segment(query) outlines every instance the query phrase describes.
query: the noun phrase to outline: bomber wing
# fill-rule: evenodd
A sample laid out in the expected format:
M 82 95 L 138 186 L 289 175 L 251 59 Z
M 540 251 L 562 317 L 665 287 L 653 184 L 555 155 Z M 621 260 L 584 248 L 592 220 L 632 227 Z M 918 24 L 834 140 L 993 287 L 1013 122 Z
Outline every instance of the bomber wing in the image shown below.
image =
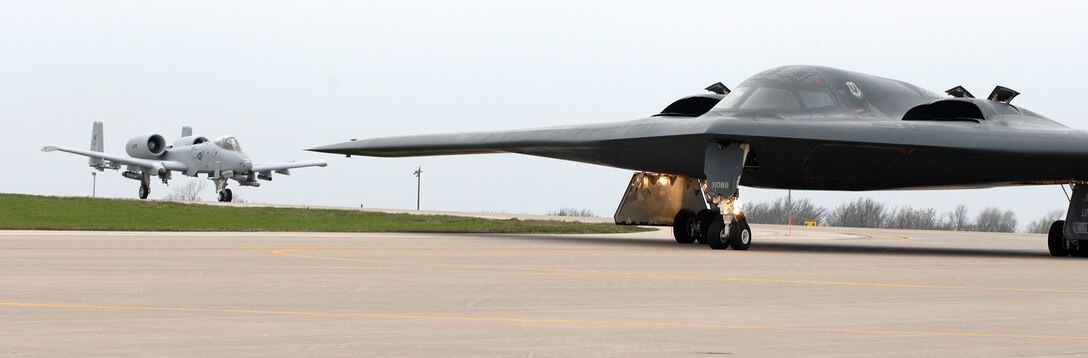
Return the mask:
M 423 135 L 366 139 L 322 146 L 308 150 L 336 154 L 389 157 L 493 153 L 514 153 L 561 159 L 641 171 L 676 174 L 697 178 L 704 178 L 704 156 L 708 144 L 738 142 L 749 143 L 754 154 L 751 163 L 745 164 L 747 174 L 743 185 L 774 188 L 833 190 L 870 190 L 898 188 L 991 186 L 1062 181 L 1088 176 L 1079 164 L 1088 161 L 1088 134 L 1061 126 L 1024 128 L 999 123 L 912 121 L 861 121 L 761 119 L 710 115 L 697 118 L 657 117 L 617 123 L 495 132 Z

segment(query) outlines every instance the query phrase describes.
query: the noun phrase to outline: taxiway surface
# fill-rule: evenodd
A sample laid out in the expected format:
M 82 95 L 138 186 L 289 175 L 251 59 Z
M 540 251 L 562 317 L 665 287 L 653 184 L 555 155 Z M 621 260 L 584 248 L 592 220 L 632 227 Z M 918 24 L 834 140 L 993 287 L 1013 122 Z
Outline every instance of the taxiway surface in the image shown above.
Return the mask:
M 755 241 L 749 252 L 707 250 L 705 246 L 675 244 L 667 231 L 632 234 L 596 235 L 332 234 L 320 233 L 149 233 L 0 231 L 0 356 L 476 356 L 624 356 L 637 355 L 862 356 L 883 355 L 944 356 L 1088 355 L 1088 284 L 1082 273 L 1088 259 L 1048 257 L 1042 235 L 962 233 L 831 228 L 795 228 L 791 238 L 784 227 L 754 225 Z

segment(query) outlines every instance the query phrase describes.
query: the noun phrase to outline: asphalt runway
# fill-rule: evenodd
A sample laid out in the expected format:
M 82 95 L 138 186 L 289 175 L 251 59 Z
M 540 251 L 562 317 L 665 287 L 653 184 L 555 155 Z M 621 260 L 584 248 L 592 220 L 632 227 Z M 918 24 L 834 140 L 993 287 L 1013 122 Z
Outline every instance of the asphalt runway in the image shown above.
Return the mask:
M 675 244 L 668 232 L 604 235 L 330 234 L 320 233 L 147 233 L 0 231 L 0 356 L 696 356 L 719 355 L 764 356 L 1088 356 L 1088 259 L 1048 257 L 1043 235 L 963 233 L 798 227 L 790 237 L 783 226 L 754 226 L 755 242 L 749 252 L 710 250 L 704 246 Z

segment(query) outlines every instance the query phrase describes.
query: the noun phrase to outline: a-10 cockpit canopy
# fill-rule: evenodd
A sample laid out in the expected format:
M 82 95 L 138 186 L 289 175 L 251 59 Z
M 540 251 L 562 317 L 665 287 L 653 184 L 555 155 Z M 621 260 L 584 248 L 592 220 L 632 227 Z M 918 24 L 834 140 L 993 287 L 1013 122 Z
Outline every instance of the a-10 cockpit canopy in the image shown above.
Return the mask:
M 219 138 L 214 141 L 214 144 L 219 147 L 230 151 L 243 152 L 238 141 L 234 136 L 227 135 Z

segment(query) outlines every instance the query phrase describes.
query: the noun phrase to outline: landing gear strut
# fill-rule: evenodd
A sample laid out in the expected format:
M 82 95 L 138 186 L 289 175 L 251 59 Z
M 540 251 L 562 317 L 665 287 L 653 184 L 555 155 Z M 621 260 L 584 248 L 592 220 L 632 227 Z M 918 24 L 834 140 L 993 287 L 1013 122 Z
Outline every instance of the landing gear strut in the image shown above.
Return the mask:
M 216 188 L 218 192 L 218 202 L 231 202 L 233 198 L 233 194 L 231 190 L 226 188 L 228 183 L 226 178 L 222 177 L 216 177 L 212 179 L 216 185 Z
M 712 220 L 707 226 L 705 232 L 706 241 L 711 248 L 719 250 L 731 247 L 737 250 L 745 250 L 749 248 L 752 236 L 750 229 L 742 214 L 739 200 L 739 186 L 740 180 L 749 149 L 749 145 L 742 143 L 723 144 L 717 143 L 710 145 L 706 148 L 704 170 L 706 178 L 704 194 L 708 203 L 714 208 Z
M 673 219 L 673 232 L 675 240 L 680 243 L 691 243 L 695 241 L 708 244 L 712 249 L 724 249 L 731 247 L 737 250 L 746 250 L 751 246 L 752 232 L 741 211 L 738 186 L 750 146 L 745 143 L 712 143 L 706 147 L 704 169 L 707 180 L 700 182 L 701 190 L 696 190 L 696 196 L 701 192 L 702 199 L 710 207 L 695 213 L 692 205 L 683 205 Z M 669 184 L 669 180 L 661 180 L 662 185 Z M 625 207 L 622 203 L 617 218 Z M 637 182 L 633 178 L 632 187 Z
M 138 194 L 140 199 L 147 199 L 150 193 L 150 174 L 145 171 L 139 178 L 141 183 Z

